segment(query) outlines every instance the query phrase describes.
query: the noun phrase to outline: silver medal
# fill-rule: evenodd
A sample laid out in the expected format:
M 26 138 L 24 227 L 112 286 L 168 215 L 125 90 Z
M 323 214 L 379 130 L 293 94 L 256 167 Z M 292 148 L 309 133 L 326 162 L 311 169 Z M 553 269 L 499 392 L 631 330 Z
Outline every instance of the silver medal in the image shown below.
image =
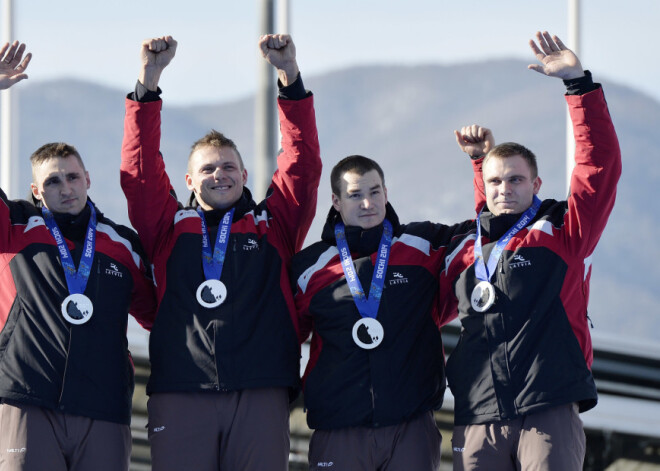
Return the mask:
M 200 305 L 206 308 L 213 308 L 218 306 L 226 300 L 227 294 L 227 290 L 224 284 L 219 280 L 215 279 L 211 279 L 205 281 L 199 285 L 196 294 L 197 299 Z
M 365 317 L 356 322 L 352 330 L 352 336 L 355 343 L 361 348 L 369 350 L 377 347 L 382 342 L 384 335 L 384 330 L 380 322 L 373 318 Z
M 471 297 L 471 304 L 474 310 L 478 312 L 484 312 L 490 308 L 494 303 L 496 298 L 494 286 L 487 281 L 481 281 L 473 289 Z
M 77 293 L 69 295 L 65 298 L 61 305 L 61 312 L 63 316 L 69 323 L 77 325 L 84 324 L 92 317 L 93 311 L 93 305 L 90 299 L 83 294 Z

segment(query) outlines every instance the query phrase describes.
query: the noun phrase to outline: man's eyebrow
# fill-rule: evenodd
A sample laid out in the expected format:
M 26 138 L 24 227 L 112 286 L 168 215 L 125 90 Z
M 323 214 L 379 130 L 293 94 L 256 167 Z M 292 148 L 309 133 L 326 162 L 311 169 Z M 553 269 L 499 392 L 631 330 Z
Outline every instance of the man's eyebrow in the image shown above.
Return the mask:
M 383 188 L 381 184 L 377 184 L 373 186 L 367 189 L 370 191 Z M 351 189 L 347 188 L 347 193 L 354 193 L 356 192 L 363 191 L 359 188 L 355 188 Z
M 499 180 L 507 180 L 513 178 L 525 178 L 527 177 L 523 174 L 512 174 L 514 175 L 509 175 L 504 177 L 500 176 L 493 176 L 486 179 L 486 181 L 491 181 L 496 179 Z

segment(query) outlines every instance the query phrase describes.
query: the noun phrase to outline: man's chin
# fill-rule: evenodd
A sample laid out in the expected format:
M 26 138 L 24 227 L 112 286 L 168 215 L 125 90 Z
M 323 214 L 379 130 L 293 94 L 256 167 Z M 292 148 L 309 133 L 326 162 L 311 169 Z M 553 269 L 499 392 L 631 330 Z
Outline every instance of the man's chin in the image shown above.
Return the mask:
M 382 223 L 384 218 L 379 218 L 376 216 L 370 216 L 372 217 L 367 217 L 359 220 L 360 224 L 358 225 L 363 229 L 365 230 L 370 229 L 379 225 Z
M 232 198 L 231 197 L 219 198 L 215 198 L 211 201 L 205 202 L 207 206 L 208 206 L 214 209 L 224 210 L 229 208 L 236 204 L 240 200 L 240 196 Z
M 505 204 L 499 204 L 497 205 L 497 209 L 499 212 L 499 214 L 512 214 L 520 212 L 518 205 L 514 203 L 509 203 Z
M 49 208 L 52 212 L 56 213 L 73 215 L 74 216 L 79 214 L 84 208 L 84 206 L 80 206 L 76 204 L 69 204 L 65 205 L 62 205 L 57 208 L 53 209 Z

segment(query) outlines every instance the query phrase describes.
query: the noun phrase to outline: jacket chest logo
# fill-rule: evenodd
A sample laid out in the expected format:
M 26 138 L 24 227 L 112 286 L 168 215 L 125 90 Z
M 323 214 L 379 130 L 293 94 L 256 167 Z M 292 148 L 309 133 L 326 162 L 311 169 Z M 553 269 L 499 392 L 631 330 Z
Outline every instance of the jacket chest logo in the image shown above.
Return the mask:
M 120 270 L 119 272 L 118 266 L 114 263 L 110 263 L 108 268 L 105 269 L 105 274 L 107 275 L 114 276 L 119 278 L 123 278 L 123 274 Z
M 257 241 L 251 238 L 248 238 L 247 243 L 243 245 L 243 250 L 245 251 L 249 251 L 258 250 L 259 247 Z
M 408 279 L 398 272 L 393 272 L 393 278 L 389 280 L 389 284 L 390 286 L 403 284 L 408 284 Z
M 521 255 L 517 254 L 515 254 L 512 261 L 509 265 L 510 268 L 513 269 L 529 266 L 532 266 L 532 262 L 526 259 Z

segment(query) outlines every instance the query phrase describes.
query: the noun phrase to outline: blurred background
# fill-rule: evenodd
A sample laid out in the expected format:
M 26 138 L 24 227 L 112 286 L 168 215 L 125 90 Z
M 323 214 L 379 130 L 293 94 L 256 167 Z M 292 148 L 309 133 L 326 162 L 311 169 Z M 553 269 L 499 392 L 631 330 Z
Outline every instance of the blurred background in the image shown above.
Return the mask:
M 421 220 L 451 223 L 474 217 L 470 165 L 454 143 L 453 130 L 475 122 L 491 128 L 497 141 L 517 141 L 533 149 L 539 160 L 543 198 L 566 198 L 566 112 L 563 83 L 526 69 L 535 60 L 527 43 L 538 30 L 546 30 L 569 42 L 569 2 L 409 0 L 405 2 L 366 0 L 321 2 L 288 0 L 285 14 L 281 2 L 258 0 L 240 2 L 187 0 L 89 2 L 81 0 L 1 0 L 0 37 L 25 42 L 34 56 L 28 70 L 29 79 L 0 95 L 0 101 L 11 104 L 1 120 L 11 122 L 11 170 L 2 169 L 3 188 L 13 198 L 26 197 L 30 182 L 29 155 L 44 142 L 66 141 L 78 148 L 91 174 L 90 197 L 115 221 L 128 224 L 124 197 L 118 185 L 124 98 L 134 87 L 139 68 L 140 42 L 146 38 L 171 34 L 179 43 L 176 57 L 163 74 L 160 84 L 164 103 L 162 150 L 172 183 L 182 201 L 188 198 L 183 179 L 190 144 L 213 127 L 234 138 L 248 166 L 248 185 L 260 199 L 259 161 L 267 153 L 271 163 L 276 153 L 276 132 L 263 134 L 262 115 L 273 116 L 275 92 L 273 73 L 265 76 L 269 87 L 263 87 L 263 62 L 256 48 L 260 33 L 287 30 L 293 36 L 305 85 L 314 92 L 324 169 L 315 221 L 306 242 L 317 240 L 330 205 L 329 170 L 343 156 L 359 153 L 380 161 L 385 172 L 389 198 L 403 222 Z M 580 0 L 579 58 L 604 88 L 622 148 L 624 165 L 615 208 L 594 257 L 589 313 L 596 350 L 594 369 L 601 394 L 601 405 L 583 417 L 596 442 L 590 469 L 660 469 L 660 289 L 660 247 L 649 239 L 660 227 L 653 208 L 653 195 L 660 182 L 660 154 L 656 136 L 660 121 L 660 59 L 654 36 L 660 16 L 659 0 Z M 130 332 L 133 351 L 146 362 L 146 333 L 137 327 Z M 450 326 L 444 336 L 450 352 L 457 326 Z M 443 420 L 450 429 L 452 401 L 449 395 Z M 301 437 L 301 457 L 305 446 L 304 417 L 298 419 Z M 139 415 L 144 399 L 138 388 L 136 411 Z M 622 468 L 627 460 L 650 468 Z M 272 10 L 272 23 L 267 22 L 264 8 Z M 632 458 L 618 449 L 635 451 Z M 134 430 L 144 425 L 138 416 Z

